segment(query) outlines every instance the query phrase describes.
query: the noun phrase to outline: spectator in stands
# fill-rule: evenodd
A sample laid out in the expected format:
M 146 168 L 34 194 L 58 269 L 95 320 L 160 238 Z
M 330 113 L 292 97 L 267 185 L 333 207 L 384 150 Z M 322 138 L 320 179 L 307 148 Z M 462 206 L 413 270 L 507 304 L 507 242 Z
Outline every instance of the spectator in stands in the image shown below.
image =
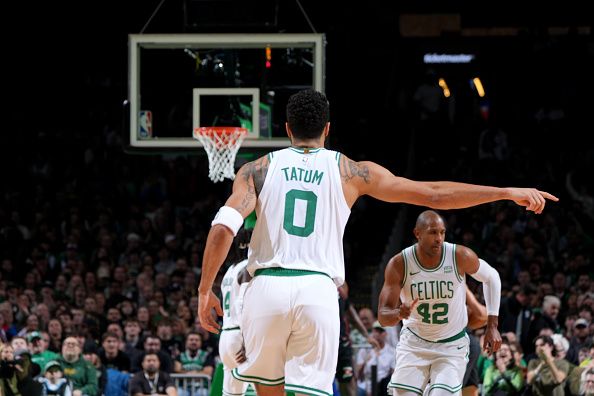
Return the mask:
M 22 351 L 28 351 L 28 349 L 27 342 L 25 338 L 18 336 L 14 336 L 11 340 L 10 344 L 12 347 L 15 354 L 17 354 Z
M 124 343 L 125 341 L 124 351 L 130 356 L 136 352 L 136 351 L 140 351 L 143 347 L 141 341 L 141 328 L 139 323 L 135 318 L 125 320 L 124 335 Z
M 158 356 L 160 364 L 159 366 L 162 372 L 171 373 L 174 367 L 171 357 L 166 353 L 162 351 L 161 344 L 161 340 L 156 335 L 152 335 L 152 334 L 145 337 L 144 344 L 143 343 L 144 352 L 147 353 L 155 354 Z M 134 373 L 142 369 L 142 362 L 143 356 L 139 356 L 136 360 L 132 362 L 132 372 Z
M 48 346 L 48 350 L 59 354 L 62 350 L 62 342 L 63 336 L 62 325 L 59 320 L 54 318 L 49 321 L 47 330 L 50 338 L 50 341 Z
M 377 365 L 376 379 L 378 386 L 378 395 L 387 395 L 387 386 L 395 366 L 395 362 L 394 357 L 396 352 L 395 349 L 386 343 L 387 334 L 385 330 L 377 320 L 372 325 L 372 329 L 371 336 L 375 339 L 377 343 L 372 349 L 362 348 L 358 353 L 356 360 L 356 370 L 358 381 L 358 394 L 362 396 L 371 396 L 371 391 L 372 373 L 371 366 Z
M 574 323 L 573 328 L 574 326 L 573 336 L 570 341 L 569 351 L 567 353 L 567 359 L 571 364 L 577 365 L 580 363 L 578 354 L 580 349 L 584 347 L 592 345 L 592 337 L 589 332 L 590 328 L 590 324 L 586 319 L 582 318 L 578 318 Z
M 177 358 L 175 362 L 175 373 L 205 375 L 209 377 L 213 375 L 215 363 L 213 355 L 202 348 L 202 336 L 197 332 L 191 332 L 186 336 L 185 345 L 185 349 Z M 197 392 L 199 396 L 208 394 L 208 382 L 203 380 L 198 380 L 201 386 L 200 391 Z M 181 395 L 192 394 L 193 385 L 185 389 L 181 388 L 177 389 Z
M 185 342 L 185 349 L 177 358 L 175 362 L 175 372 L 191 374 L 204 374 L 209 376 L 213 375 L 215 363 L 212 354 L 202 348 L 202 337 L 200 333 L 196 332 L 191 332 L 187 334 Z
M 561 308 L 561 302 L 558 297 L 551 295 L 546 295 L 543 300 L 542 307 L 542 312 L 535 314 L 535 317 L 531 324 L 529 331 L 529 336 L 533 339 L 540 334 L 543 328 L 551 328 L 554 334 L 560 332 L 560 326 L 557 320 L 558 315 Z
M 0 344 L 0 395 L 5 396 L 36 396 L 40 394 L 40 386 L 33 381 L 31 378 L 39 373 L 39 369 L 36 364 L 33 368 L 30 358 L 30 353 L 26 350 L 20 350 L 17 354 L 10 344 Z
M 555 347 L 552 338 L 548 336 L 538 336 L 535 341 L 535 348 L 538 358 L 531 360 L 528 365 L 527 378 L 527 383 L 531 388 L 533 396 L 564 396 L 564 384 L 570 370 L 570 364 L 564 359 L 559 360 L 555 359 L 556 353 Z
M 98 354 L 98 349 L 94 341 L 85 343 L 83 347 L 83 358 L 95 368 L 97 378 L 97 382 L 99 391 L 99 395 L 105 394 L 104 392 L 106 388 L 108 379 L 107 372 L 106 368 L 104 367 Z
M 43 338 L 41 333 L 35 331 L 27 334 L 28 349 L 31 354 L 31 358 L 34 363 L 38 364 L 40 368 L 44 368 L 49 361 L 54 361 L 59 358 L 59 354 L 48 350 L 47 349 L 48 344 L 46 342 Z
M 72 390 L 69 381 L 63 377 L 63 372 L 60 363 L 54 359 L 45 364 L 43 372 L 43 376 L 38 379 L 43 388 L 42 392 L 43 395 L 72 396 Z
M 150 315 L 147 307 L 145 306 L 141 306 L 138 308 L 137 315 L 137 321 L 141 327 L 142 331 L 150 331 Z
M 108 369 L 113 368 L 122 372 L 129 372 L 131 367 L 130 358 L 118 348 L 120 340 L 116 333 L 107 332 L 102 337 L 102 347 L 99 351 L 99 357 L 101 360 L 103 366 Z
M 142 367 L 142 371 L 138 372 L 130 379 L 129 386 L 129 394 L 132 396 L 158 395 L 173 396 L 177 396 L 177 390 L 173 381 L 167 372 L 160 370 L 160 363 L 159 356 L 155 353 L 151 352 L 147 352 L 143 357 L 141 365 Z
M 27 334 L 34 331 L 39 331 L 40 329 L 40 322 L 38 317 L 34 314 L 29 314 L 26 319 L 26 323 L 24 327 L 17 333 L 17 335 L 22 337 L 26 337 Z
M 582 375 L 580 389 L 580 395 L 587 396 L 594 396 L 594 368 L 587 369 Z
M 369 308 L 361 308 L 358 314 L 361 321 L 367 330 L 368 334 L 361 334 L 358 329 L 353 329 L 350 334 L 352 343 L 355 345 L 367 344 L 367 338 L 371 335 L 373 323 L 375 322 L 376 318 L 374 312 Z
M 161 339 L 162 350 L 170 355 L 175 360 L 183 349 L 183 339 L 179 339 L 173 336 L 172 325 L 171 320 L 167 319 L 163 319 L 158 323 L 157 328 L 157 336 Z
M 11 304 L 7 301 L 0 303 L 0 314 L 2 317 L 2 331 L 6 339 L 10 339 L 18 333 L 17 326 L 13 322 L 14 318 Z
M 488 395 L 503 396 L 507 395 L 511 396 L 520 394 L 524 387 L 524 375 L 520 366 L 517 365 L 509 343 L 504 341 L 499 350 L 495 353 L 494 364 L 486 369 L 484 380 L 484 394 Z
M 72 382 L 73 388 L 73 396 L 93 396 L 97 395 L 99 389 L 97 375 L 95 367 L 84 359 L 81 354 L 81 347 L 77 338 L 73 337 L 68 337 L 63 341 L 62 354 L 59 360 L 65 376 L 68 380 Z
M 530 304 L 533 297 L 537 292 L 535 287 L 529 283 L 524 286 L 519 288 L 512 296 L 503 297 L 500 310 L 500 328 L 502 333 L 513 332 L 516 336 L 524 349 L 530 350 L 529 344 L 533 342 L 529 338 L 529 330 L 532 319 L 532 311 Z
M 117 336 L 118 340 L 118 349 L 122 350 L 123 351 L 125 347 L 124 338 L 124 333 L 122 328 L 120 324 L 118 323 L 110 323 L 107 327 L 106 331 L 104 332 L 109 333 L 113 333 Z

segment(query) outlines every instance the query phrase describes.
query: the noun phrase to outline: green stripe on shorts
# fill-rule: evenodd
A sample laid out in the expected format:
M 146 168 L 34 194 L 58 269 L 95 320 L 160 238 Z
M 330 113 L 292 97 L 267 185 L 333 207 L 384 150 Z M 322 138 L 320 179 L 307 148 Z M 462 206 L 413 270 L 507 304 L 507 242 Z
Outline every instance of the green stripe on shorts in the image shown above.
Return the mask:
M 455 393 L 460 391 L 462 388 L 462 384 L 457 385 L 459 386 L 452 387 L 446 384 L 440 383 L 436 383 L 432 385 L 429 388 L 430 392 L 433 389 L 443 389 L 451 393 Z
M 331 396 L 333 395 L 329 393 L 321 390 L 309 387 L 299 385 L 289 384 L 285 384 L 285 390 L 293 391 L 298 393 L 303 394 L 318 396 Z
M 410 391 L 416 393 L 420 395 L 423 395 L 423 391 L 419 388 L 409 385 L 391 382 L 388 385 L 389 388 L 395 388 Z
M 262 385 L 269 386 L 273 386 L 280 385 L 284 383 L 284 377 L 276 379 L 267 379 L 262 377 L 252 376 L 241 375 L 236 367 L 232 372 L 233 377 L 240 381 L 256 383 Z

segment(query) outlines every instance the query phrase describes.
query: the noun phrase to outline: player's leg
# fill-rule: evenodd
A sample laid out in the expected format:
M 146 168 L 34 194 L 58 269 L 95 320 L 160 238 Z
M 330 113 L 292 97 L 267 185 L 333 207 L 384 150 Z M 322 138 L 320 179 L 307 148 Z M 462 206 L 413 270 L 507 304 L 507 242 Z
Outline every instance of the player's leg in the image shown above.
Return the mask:
M 232 371 L 233 377 L 239 380 L 256 384 L 258 395 L 270 396 L 283 395 L 284 391 L 286 352 L 287 342 L 291 329 L 290 317 L 291 289 L 288 278 L 267 276 L 263 275 L 254 277 L 245 293 L 241 324 L 242 333 L 244 341 L 246 361 L 241 364 Z
M 333 382 L 336 372 L 340 330 L 337 293 L 335 285 L 332 280 L 323 275 L 294 276 L 296 292 L 293 303 L 292 328 L 287 347 L 287 361 L 285 367 L 285 390 L 301 394 L 319 396 L 328 396 L 333 394 Z
M 441 344 L 435 343 L 434 350 L 436 355 L 432 363 L 430 377 L 429 396 L 444 396 L 461 395 L 462 386 L 468 361 L 469 349 L 469 339 L 465 332 L 463 337 L 454 341 Z
M 256 390 L 256 394 L 259 396 L 284 396 L 285 394 L 285 389 L 284 384 L 272 386 L 269 386 L 256 383 L 255 386 Z
M 417 395 L 423 395 L 423 391 L 426 387 L 429 379 L 430 366 L 432 355 L 431 348 L 431 344 L 420 339 L 406 329 L 402 329 L 400 341 L 397 347 L 396 360 L 396 365 L 388 386 L 394 395 L 402 396 Z
M 233 376 L 231 372 L 238 365 L 236 361 L 236 354 L 241 350 L 243 343 L 243 339 L 239 327 L 228 330 L 223 330 L 219 341 L 219 355 L 224 366 L 223 385 L 223 396 L 231 396 L 244 395 L 249 383 L 237 380 Z

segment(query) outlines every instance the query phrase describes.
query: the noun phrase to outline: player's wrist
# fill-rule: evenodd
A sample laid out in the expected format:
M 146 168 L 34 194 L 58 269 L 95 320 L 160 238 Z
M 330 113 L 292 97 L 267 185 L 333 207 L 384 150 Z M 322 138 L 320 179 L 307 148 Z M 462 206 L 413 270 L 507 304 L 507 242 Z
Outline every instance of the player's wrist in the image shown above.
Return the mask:
M 496 329 L 498 326 L 498 316 L 493 315 L 489 315 L 487 321 L 487 327 Z
M 210 293 L 211 289 L 211 287 L 199 286 L 198 289 L 198 294 L 201 296 L 208 295 Z

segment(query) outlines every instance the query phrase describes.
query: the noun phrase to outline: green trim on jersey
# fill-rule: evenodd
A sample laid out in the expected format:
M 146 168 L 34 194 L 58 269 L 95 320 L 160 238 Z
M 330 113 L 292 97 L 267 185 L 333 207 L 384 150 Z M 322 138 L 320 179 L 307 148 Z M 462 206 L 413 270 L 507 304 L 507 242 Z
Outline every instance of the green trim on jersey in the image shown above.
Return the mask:
M 410 391 L 417 394 L 422 395 L 423 395 L 423 391 L 419 388 L 409 385 L 392 382 L 388 383 L 388 388 L 395 388 Z
M 271 162 L 273 157 L 273 152 L 269 152 L 271 153 L 268 153 L 268 156 L 267 154 L 269 162 Z
M 225 328 L 221 329 L 221 331 L 227 331 L 240 330 L 240 328 L 238 325 L 237 327 Z
M 289 384 L 285 384 L 285 390 L 293 391 L 297 393 L 310 395 L 317 396 L 332 396 L 330 393 L 317 389 L 309 387 L 299 385 Z
M 340 162 L 341 154 L 340 152 L 337 152 L 336 155 L 337 164 L 340 166 Z
M 445 339 L 434 341 L 428 340 L 422 337 L 421 337 L 411 330 L 410 328 L 406 327 L 407 330 L 420 339 L 427 342 L 434 343 L 443 343 L 452 342 L 462 338 L 466 335 L 466 333 L 465 329 L 462 329 L 462 331 L 455 335 L 447 338 Z
M 403 288 L 407 279 L 408 273 L 408 266 L 407 262 L 406 255 L 403 250 L 402 255 L 404 263 L 404 276 L 402 281 L 401 288 Z
M 323 148 L 315 148 L 309 149 L 311 148 L 305 148 L 289 147 L 289 149 L 301 154 L 307 154 L 316 153 L 319 151 L 325 149 Z M 307 153 L 305 152 L 307 149 Z
M 412 249 L 413 251 L 413 256 L 416 262 L 420 269 L 426 272 L 434 272 L 440 269 L 443 265 L 445 261 L 445 253 L 446 249 L 445 245 L 442 245 L 441 260 L 439 264 L 436 268 L 430 269 L 426 268 L 421 264 L 416 252 L 416 247 L 419 244 L 415 244 Z
M 457 278 L 462 284 L 464 281 L 463 277 L 459 274 L 457 265 L 456 254 L 456 249 L 457 245 L 455 244 L 453 244 L 453 256 L 454 270 Z
M 289 277 L 311 275 L 321 275 L 331 278 L 328 274 L 322 272 L 309 270 L 297 269 L 290 269 L 279 267 L 272 267 L 268 268 L 262 268 L 255 271 L 254 276 L 263 275 L 283 277 Z

